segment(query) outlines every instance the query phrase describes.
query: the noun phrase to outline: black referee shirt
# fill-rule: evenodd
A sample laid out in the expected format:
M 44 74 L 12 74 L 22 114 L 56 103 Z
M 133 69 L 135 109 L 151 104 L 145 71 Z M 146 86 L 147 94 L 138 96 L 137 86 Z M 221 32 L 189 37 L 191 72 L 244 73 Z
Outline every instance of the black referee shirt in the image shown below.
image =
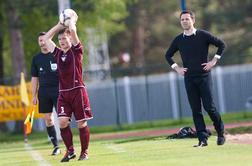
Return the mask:
M 58 72 L 56 61 L 53 55 L 50 53 L 46 54 L 40 53 L 33 57 L 32 62 L 31 69 L 31 73 L 32 77 L 39 77 L 39 86 L 42 87 L 57 87 L 59 83 Z
M 179 35 L 174 39 L 166 53 L 166 59 L 170 65 L 174 64 L 175 63 L 172 58 L 174 54 L 178 51 L 180 52 L 180 53 L 184 68 L 188 68 L 186 75 L 193 76 L 197 76 L 204 75 L 208 73 L 208 71 L 202 70 L 204 66 L 200 65 L 203 63 L 207 63 L 208 61 L 208 55 L 209 45 L 211 44 L 217 47 L 218 48 L 216 54 L 220 55 L 221 56 L 225 48 L 225 45 L 223 41 L 216 37 L 212 35 L 208 32 L 203 30 L 197 30 L 196 33 L 189 36 L 187 36 L 182 33 Z

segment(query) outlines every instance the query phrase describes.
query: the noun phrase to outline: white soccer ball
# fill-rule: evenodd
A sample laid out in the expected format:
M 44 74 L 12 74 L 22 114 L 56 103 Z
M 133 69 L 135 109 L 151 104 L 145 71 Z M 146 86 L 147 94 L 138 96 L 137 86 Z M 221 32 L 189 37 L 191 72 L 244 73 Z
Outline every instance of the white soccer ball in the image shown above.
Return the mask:
M 78 19 L 78 15 L 76 13 L 73 9 L 66 9 L 64 10 L 60 13 L 59 20 L 61 24 L 65 26 L 69 26 L 70 20 L 71 20 L 75 21 L 73 22 L 76 23 Z

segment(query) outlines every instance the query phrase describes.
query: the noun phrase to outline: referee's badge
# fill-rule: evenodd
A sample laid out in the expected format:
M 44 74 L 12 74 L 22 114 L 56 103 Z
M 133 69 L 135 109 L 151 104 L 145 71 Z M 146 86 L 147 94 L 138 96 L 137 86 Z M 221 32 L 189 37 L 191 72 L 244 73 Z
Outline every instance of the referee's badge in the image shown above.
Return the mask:
M 52 63 L 50 60 L 51 69 L 52 71 L 56 71 L 57 69 L 57 64 L 56 63 Z

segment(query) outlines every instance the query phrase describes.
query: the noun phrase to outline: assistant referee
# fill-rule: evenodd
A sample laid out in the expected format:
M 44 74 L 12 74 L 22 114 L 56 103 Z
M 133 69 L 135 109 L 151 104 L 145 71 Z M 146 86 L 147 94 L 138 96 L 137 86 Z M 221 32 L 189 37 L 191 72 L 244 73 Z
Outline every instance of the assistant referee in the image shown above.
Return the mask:
M 222 145 L 225 143 L 224 130 L 224 125 L 220 115 L 215 106 L 213 100 L 211 89 L 211 81 L 210 70 L 216 63 L 218 59 L 220 59 L 225 47 L 225 45 L 223 41 L 204 30 L 196 29 L 194 27 L 195 20 L 195 16 L 193 12 L 189 11 L 183 11 L 180 15 L 180 22 L 184 32 L 179 35 L 174 39 L 166 53 L 166 57 L 167 61 L 171 66 L 177 73 L 184 76 L 185 86 L 190 106 L 193 114 L 193 118 L 199 141 L 199 143 L 194 147 L 208 146 L 207 141 L 208 135 L 201 108 L 201 102 L 204 108 L 207 112 L 210 117 L 217 132 L 218 136 L 217 141 L 217 145 Z M 208 50 L 210 45 L 214 45 L 218 48 L 216 53 L 214 57 L 211 61 L 208 61 Z M 173 55 L 178 51 L 179 51 L 183 63 L 183 67 L 178 66 L 172 59 Z
M 59 88 L 58 87 L 59 83 L 57 65 L 53 55 L 50 53 L 41 39 L 42 36 L 45 35 L 45 32 L 41 32 L 38 36 L 38 43 L 42 51 L 32 58 L 31 72 L 32 80 L 31 78 L 32 86 L 32 102 L 35 106 L 37 103 L 37 97 L 39 101 L 39 113 L 40 113 L 44 114 L 44 118 L 46 125 L 48 135 L 54 147 L 52 153 L 52 155 L 56 155 L 60 154 L 59 144 L 58 143 L 56 131 L 54 125 L 52 110 L 53 112 L 53 107 L 54 105 L 56 111 L 57 109 L 57 101 Z

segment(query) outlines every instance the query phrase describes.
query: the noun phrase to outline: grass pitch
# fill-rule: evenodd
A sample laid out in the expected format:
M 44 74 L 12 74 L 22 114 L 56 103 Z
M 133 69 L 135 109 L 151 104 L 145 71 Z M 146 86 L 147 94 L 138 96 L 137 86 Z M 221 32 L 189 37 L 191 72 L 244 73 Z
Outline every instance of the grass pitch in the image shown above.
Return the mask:
M 251 154 L 252 152 L 252 145 L 235 144 L 227 142 L 224 146 L 216 146 L 216 137 L 212 136 L 207 143 L 209 143 L 208 147 L 198 148 L 194 148 L 191 146 L 197 143 L 197 139 L 169 140 L 165 139 L 165 137 L 129 139 L 104 141 L 91 141 L 90 146 L 89 157 L 90 159 L 86 161 L 77 161 L 80 150 L 78 135 L 74 135 L 74 144 L 77 154 L 77 158 L 72 160 L 68 163 L 64 163 L 64 165 L 68 165 L 105 166 L 165 166 L 169 165 L 184 166 L 203 166 L 251 166 L 252 160 Z M 49 156 L 53 147 L 47 143 L 46 134 L 43 138 L 30 140 L 28 146 L 25 146 L 24 141 L 5 142 L 0 142 L 0 165 L 7 166 L 5 165 L 22 166 L 28 166 L 53 165 L 51 166 L 63 165 L 60 161 L 64 154 L 57 156 Z M 61 143 L 61 149 L 64 151 L 63 143 Z

